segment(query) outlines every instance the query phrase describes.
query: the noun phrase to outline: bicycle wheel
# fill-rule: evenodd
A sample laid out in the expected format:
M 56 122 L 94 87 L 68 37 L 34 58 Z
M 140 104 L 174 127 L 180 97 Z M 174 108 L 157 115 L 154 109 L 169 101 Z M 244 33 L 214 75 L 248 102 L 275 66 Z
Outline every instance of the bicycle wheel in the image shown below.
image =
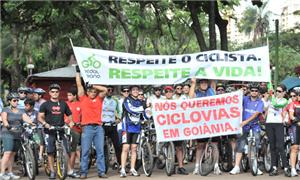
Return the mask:
M 57 170 L 57 174 L 60 180 L 64 180 L 67 176 L 68 157 L 68 154 L 65 148 L 63 147 L 59 147 L 57 150 L 56 164 Z M 63 146 L 62 144 L 61 146 Z
M 149 177 L 151 176 L 153 169 L 153 158 L 150 145 L 148 142 L 144 142 L 142 145 L 142 150 L 141 154 L 142 158 L 142 162 L 143 170 L 146 176 Z
M 44 169 L 47 176 L 50 176 L 50 168 L 48 164 L 48 158 L 46 153 L 44 153 L 43 157 Z M 46 149 L 45 151 L 47 151 Z
M 248 153 L 249 162 L 249 166 L 251 170 L 252 175 L 255 176 L 257 175 L 258 169 L 257 155 L 256 150 L 255 144 L 253 142 L 249 144 L 248 147 L 249 148 Z
M 34 180 L 36 176 L 36 168 L 37 166 L 34 156 L 32 149 L 29 148 L 31 147 L 26 147 L 26 151 L 23 153 L 25 154 L 24 158 L 25 162 L 24 161 L 25 165 L 25 168 L 27 176 L 30 180 Z
M 220 155 L 219 163 L 222 171 L 227 172 L 231 171 L 232 167 L 233 169 L 233 164 L 232 149 L 231 144 L 227 141 L 223 142 L 225 143 L 219 143 Z
M 173 142 L 166 142 L 166 143 L 163 148 L 163 149 L 165 156 L 165 169 L 167 176 L 171 176 L 174 172 L 175 164 L 175 148 Z
M 26 170 L 26 163 L 25 156 L 24 152 L 23 147 L 21 147 L 16 154 L 15 159 L 17 163 L 18 169 L 20 173 L 22 176 L 26 176 L 27 175 Z
M 263 154 L 264 162 L 264 168 L 266 172 L 270 172 L 271 168 L 271 158 L 270 145 L 269 143 L 265 143 L 263 146 L 264 156 Z
M 200 175 L 205 176 L 206 176 L 212 171 L 213 171 L 215 163 L 217 162 L 219 154 L 218 149 L 218 147 L 214 144 L 210 143 L 204 148 L 206 148 L 202 154 L 200 159 L 199 170 Z
M 249 162 L 247 154 L 243 153 L 242 156 L 242 158 L 240 164 L 241 168 L 243 172 L 247 172 L 249 169 L 249 165 L 248 160 Z

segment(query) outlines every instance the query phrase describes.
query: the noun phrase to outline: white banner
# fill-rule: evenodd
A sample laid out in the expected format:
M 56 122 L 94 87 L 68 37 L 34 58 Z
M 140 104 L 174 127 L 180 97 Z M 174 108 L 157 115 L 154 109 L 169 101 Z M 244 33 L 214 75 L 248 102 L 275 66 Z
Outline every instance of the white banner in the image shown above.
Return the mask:
M 242 122 L 242 111 L 243 113 L 242 105 L 243 95 L 242 91 L 236 91 L 236 92 L 219 95 L 208 97 L 183 100 L 157 100 L 153 102 L 152 109 L 156 132 L 158 142 L 183 140 L 198 139 L 203 138 L 241 133 L 240 123 Z
M 177 55 L 142 55 L 118 52 L 95 49 L 79 47 L 73 47 L 74 52 L 83 77 L 85 82 L 87 81 L 91 84 L 101 84 L 120 85 L 124 84 L 128 85 L 133 84 L 149 85 L 154 84 L 175 84 L 180 83 L 191 77 L 210 79 L 234 80 L 239 81 L 247 81 L 270 82 L 270 68 L 268 46 L 267 46 L 257 48 L 239 51 L 231 52 L 216 50 L 191 54 Z

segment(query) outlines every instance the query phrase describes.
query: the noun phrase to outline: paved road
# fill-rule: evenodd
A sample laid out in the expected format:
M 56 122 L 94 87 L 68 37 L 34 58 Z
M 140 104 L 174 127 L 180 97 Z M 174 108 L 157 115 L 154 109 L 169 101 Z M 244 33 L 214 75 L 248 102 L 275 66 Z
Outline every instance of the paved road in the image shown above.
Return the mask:
M 222 175 L 217 175 L 211 174 L 205 177 L 202 176 L 192 175 L 192 173 L 186 176 L 184 175 L 178 175 L 176 174 L 169 177 L 166 175 L 164 170 L 154 169 L 154 171 L 151 177 L 147 177 L 140 171 L 141 175 L 140 177 L 136 177 L 128 176 L 124 179 L 132 179 L 136 180 L 141 179 L 149 179 L 147 180 L 154 179 L 161 179 L 166 178 L 170 180 L 183 180 L 183 178 L 187 178 L 190 180 L 199 180 L 199 178 L 203 179 L 214 180 L 220 179 L 224 180 L 228 179 L 229 180 L 242 180 L 263 179 L 270 179 L 274 180 L 278 179 L 285 179 L 283 172 L 280 172 L 280 175 L 275 177 L 270 177 L 268 174 L 264 173 L 264 175 L 260 176 L 255 176 L 257 177 L 252 176 L 250 172 L 248 173 L 244 173 L 237 175 L 229 175 L 229 173 L 222 173 Z M 115 171 L 111 170 L 109 170 L 107 176 L 108 174 L 109 180 L 120 180 L 119 174 Z M 88 175 L 88 179 L 99 179 L 97 175 L 97 173 L 95 167 L 93 167 L 90 171 Z M 41 171 L 41 175 L 37 176 L 36 180 L 45 180 L 49 178 L 47 177 L 46 177 L 44 172 L 42 168 L 39 170 Z M 186 164 L 186 169 L 190 172 L 192 172 L 193 168 L 193 164 L 188 164 L 187 166 Z M 296 177 L 292 179 L 300 179 L 299 177 Z M 26 178 L 21 178 L 24 179 L 28 179 Z

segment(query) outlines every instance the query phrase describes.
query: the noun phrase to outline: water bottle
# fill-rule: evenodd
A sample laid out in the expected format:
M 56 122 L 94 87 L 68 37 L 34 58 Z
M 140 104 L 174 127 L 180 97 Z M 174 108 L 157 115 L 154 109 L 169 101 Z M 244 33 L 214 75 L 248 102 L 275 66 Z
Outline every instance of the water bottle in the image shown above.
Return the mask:
M 36 133 L 33 134 L 33 139 L 36 144 L 40 144 L 41 142 L 39 135 Z

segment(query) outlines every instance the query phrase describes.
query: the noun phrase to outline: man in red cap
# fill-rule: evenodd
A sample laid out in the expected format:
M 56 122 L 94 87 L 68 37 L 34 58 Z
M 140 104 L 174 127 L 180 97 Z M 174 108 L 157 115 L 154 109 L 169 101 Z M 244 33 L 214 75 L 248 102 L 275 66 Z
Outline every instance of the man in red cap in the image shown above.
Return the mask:
M 188 172 L 184 169 L 183 164 L 183 156 L 184 158 L 183 149 L 183 145 L 182 147 L 183 141 L 174 141 L 174 143 L 176 151 L 176 156 L 178 161 L 178 165 L 177 174 L 188 175 Z M 173 100 L 173 94 L 174 90 L 172 86 L 165 86 L 164 88 L 165 96 L 166 100 Z

